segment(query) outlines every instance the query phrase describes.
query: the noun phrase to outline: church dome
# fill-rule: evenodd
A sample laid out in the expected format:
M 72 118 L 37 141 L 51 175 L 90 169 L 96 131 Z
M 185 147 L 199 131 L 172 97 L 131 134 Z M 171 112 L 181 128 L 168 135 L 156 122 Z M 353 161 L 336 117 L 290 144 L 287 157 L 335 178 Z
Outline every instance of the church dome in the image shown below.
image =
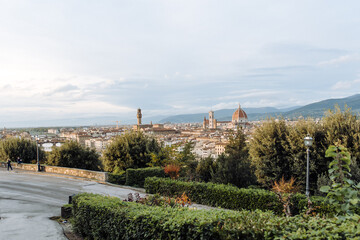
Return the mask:
M 238 108 L 233 114 L 232 117 L 232 121 L 235 122 L 242 122 L 242 120 L 247 120 L 247 118 L 248 118 L 246 113 L 245 112 L 240 106 L 240 104 Z

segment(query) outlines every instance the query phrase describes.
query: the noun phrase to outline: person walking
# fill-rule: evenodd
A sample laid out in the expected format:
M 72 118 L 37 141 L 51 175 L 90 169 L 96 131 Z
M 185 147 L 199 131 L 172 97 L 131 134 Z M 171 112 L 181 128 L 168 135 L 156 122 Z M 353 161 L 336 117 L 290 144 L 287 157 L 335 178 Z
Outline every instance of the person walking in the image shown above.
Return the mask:
M 11 170 L 13 170 L 11 165 L 11 161 L 9 158 L 7 161 L 7 168 L 8 172 L 10 167 Z

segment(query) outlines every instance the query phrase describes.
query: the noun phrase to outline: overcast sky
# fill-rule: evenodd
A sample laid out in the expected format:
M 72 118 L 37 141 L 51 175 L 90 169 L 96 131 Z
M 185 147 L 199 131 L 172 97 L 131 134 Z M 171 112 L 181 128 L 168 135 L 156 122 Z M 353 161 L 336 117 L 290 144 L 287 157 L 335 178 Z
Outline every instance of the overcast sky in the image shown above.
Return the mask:
M 270 106 L 282 108 L 306 104 L 323 99 L 349 96 L 360 92 L 360 1 L 355 0 L 343 1 L 320 0 L 316 1 L 268 0 L 221 0 L 217 1 L 185 0 L 173 1 L 139 0 L 50 0 L 0 0 L 0 123 L 19 120 L 31 120 L 118 115 L 118 120 L 136 117 L 136 109 L 141 106 L 144 116 L 205 112 L 211 109 L 236 108 L 238 102 L 243 107 L 263 107 Z

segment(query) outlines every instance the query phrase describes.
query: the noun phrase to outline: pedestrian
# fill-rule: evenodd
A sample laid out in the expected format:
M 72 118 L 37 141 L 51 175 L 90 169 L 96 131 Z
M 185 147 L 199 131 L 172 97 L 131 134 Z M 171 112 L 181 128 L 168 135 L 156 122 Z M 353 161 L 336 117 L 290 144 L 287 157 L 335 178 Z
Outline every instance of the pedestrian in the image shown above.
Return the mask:
M 10 157 L 7 161 L 7 168 L 8 172 L 10 167 L 11 170 L 13 170 L 11 164 L 11 162 Z
M 19 157 L 17 157 L 17 163 L 20 164 L 22 163 L 22 159 Z

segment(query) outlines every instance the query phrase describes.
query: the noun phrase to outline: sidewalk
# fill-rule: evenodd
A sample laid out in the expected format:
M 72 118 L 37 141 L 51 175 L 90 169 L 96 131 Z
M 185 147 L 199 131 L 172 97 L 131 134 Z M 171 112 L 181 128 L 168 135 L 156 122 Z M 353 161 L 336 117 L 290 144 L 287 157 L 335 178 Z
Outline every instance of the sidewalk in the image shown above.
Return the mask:
M 144 193 L 146 192 L 144 188 L 138 188 L 124 185 L 120 185 L 114 184 L 107 182 L 103 182 L 98 180 L 81 177 L 63 174 L 54 173 L 40 172 L 31 171 L 17 168 L 13 168 L 13 170 L 9 170 L 9 172 L 19 173 L 24 174 L 28 174 L 41 175 L 55 177 L 62 178 L 75 179 L 85 181 L 93 182 L 97 182 L 97 183 L 110 186 L 120 188 L 132 190 L 140 193 Z M 0 167 L 1 168 L 2 168 L 5 170 L 8 168 L 1 166 Z

